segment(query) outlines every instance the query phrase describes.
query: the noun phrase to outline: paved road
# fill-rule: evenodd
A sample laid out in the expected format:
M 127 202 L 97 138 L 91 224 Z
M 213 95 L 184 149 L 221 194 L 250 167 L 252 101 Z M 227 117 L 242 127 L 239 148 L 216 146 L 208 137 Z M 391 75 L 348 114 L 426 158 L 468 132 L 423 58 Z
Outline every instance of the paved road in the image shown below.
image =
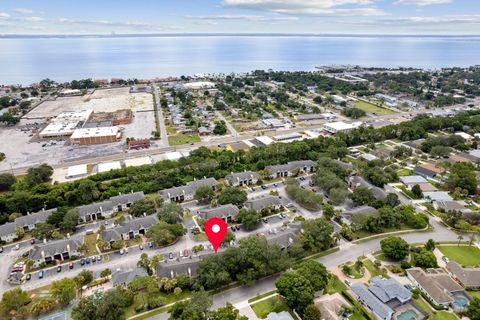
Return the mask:
M 225 117 L 219 111 L 215 111 L 216 116 L 221 120 L 222 120 L 225 122 L 226 126 L 229 131 L 234 137 L 238 137 L 239 135 L 239 133 L 237 131 Z

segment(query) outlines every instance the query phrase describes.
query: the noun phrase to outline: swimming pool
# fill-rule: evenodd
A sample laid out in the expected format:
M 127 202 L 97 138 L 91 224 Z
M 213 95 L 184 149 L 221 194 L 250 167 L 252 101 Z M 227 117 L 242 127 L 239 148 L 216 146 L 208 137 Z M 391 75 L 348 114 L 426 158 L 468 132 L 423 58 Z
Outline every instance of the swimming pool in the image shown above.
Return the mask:
M 455 296 L 454 294 L 454 300 L 453 305 L 454 303 L 455 308 L 464 308 L 469 302 L 469 300 L 464 295 L 460 294 L 456 294 Z
M 403 312 L 397 316 L 397 319 L 400 320 L 413 320 L 417 319 L 417 313 L 415 311 L 411 310 L 406 310 L 408 311 Z

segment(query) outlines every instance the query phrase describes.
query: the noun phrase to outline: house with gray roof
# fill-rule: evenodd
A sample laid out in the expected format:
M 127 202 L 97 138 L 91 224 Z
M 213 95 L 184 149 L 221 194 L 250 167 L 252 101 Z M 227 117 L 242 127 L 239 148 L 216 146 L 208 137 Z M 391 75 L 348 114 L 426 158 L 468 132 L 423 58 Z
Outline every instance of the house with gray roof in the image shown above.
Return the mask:
M 102 218 L 106 218 L 110 217 L 114 213 L 124 211 L 129 209 L 132 204 L 137 201 L 144 199 L 144 195 L 143 191 L 139 192 L 133 192 L 125 194 L 119 194 L 118 196 L 114 196 L 107 200 L 82 206 L 76 208 L 80 220 L 84 222 L 94 221 Z
M 428 181 L 422 176 L 414 175 L 412 176 L 403 176 L 399 177 L 399 179 L 406 187 L 410 189 L 415 185 L 424 183 L 428 183 Z
M 36 228 L 36 226 L 40 223 L 46 222 L 51 213 L 57 210 L 55 209 L 51 209 L 49 210 L 43 210 L 36 213 L 27 213 L 27 215 L 16 218 L 14 222 L 9 222 L 0 226 L 0 240 L 7 242 L 12 242 L 17 238 L 16 231 L 17 228 L 21 228 L 25 232 L 29 232 Z
M 84 254 L 78 251 L 78 247 L 82 245 L 84 241 L 84 237 L 77 237 L 75 238 L 57 240 L 49 242 L 36 245 L 30 251 L 28 257 L 34 261 L 33 267 L 39 267 L 43 263 L 50 263 L 56 260 L 60 261 L 64 261 L 69 259 L 73 257 L 78 257 Z
M 364 305 L 374 314 L 377 319 L 382 320 L 389 320 L 393 317 L 394 312 L 389 306 L 385 304 L 372 293 L 365 285 L 361 283 L 357 283 L 350 287 L 359 301 Z
M 407 276 L 410 280 L 434 305 L 447 307 L 452 305 L 455 300 L 455 296 L 460 295 L 468 297 L 462 286 L 454 280 L 446 273 L 441 269 L 427 269 L 427 273 L 422 268 L 414 267 L 406 270 Z
M 433 207 L 437 210 L 443 212 L 454 212 L 469 213 L 473 211 L 465 206 L 467 205 L 465 204 L 460 201 L 456 201 L 452 200 L 454 201 L 434 201 L 433 203 Z
M 100 238 L 111 246 L 113 242 L 118 240 L 122 240 L 126 241 L 134 239 L 138 235 L 145 235 L 149 228 L 155 224 L 158 223 L 158 219 L 156 215 L 151 215 L 143 217 L 137 218 L 127 219 L 121 222 L 118 226 L 108 229 L 103 230 L 100 235 Z
M 284 178 L 294 176 L 297 170 L 301 173 L 313 173 L 316 168 L 316 162 L 309 160 L 303 160 L 301 161 L 296 161 L 290 162 L 286 164 L 278 165 L 267 166 L 265 169 L 271 173 L 271 178 Z
M 173 202 L 181 202 L 193 200 L 195 195 L 196 190 L 200 187 L 205 186 L 210 186 L 214 191 L 217 184 L 217 181 L 213 178 L 203 178 L 205 179 L 191 181 L 184 186 L 176 187 L 171 188 L 162 190 L 159 193 L 161 197 L 166 203 Z
M 271 244 L 275 244 L 279 245 L 282 250 L 288 248 L 295 240 L 297 236 L 297 234 L 293 231 L 287 231 L 285 232 L 280 232 L 266 237 L 267 241 Z
M 282 203 L 279 197 L 277 196 L 268 195 L 254 199 L 247 200 L 244 205 L 245 208 L 256 210 L 257 212 L 260 211 L 265 208 L 270 207 L 275 208 L 273 209 L 278 209 L 281 207 Z
M 448 192 L 442 191 L 434 191 L 432 192 L 423 192 L 423 195 L 424 199 L 428 200 L 433 203 L 433 202 L 444 201 L 453 201 L 453 199 L 449 194 Z
M 357 207 L 343 211 L 342 216 L 342 221 L 348 225 L 353 225 L 351 226 L 355 228 L 358 224 L 358 226 L 363 226 L 363 221 L 367 219 L 368 217 L 373 215 L 377 215 L 378 213 L 377 209 L 374 208 L 370 206 L 364 205 Z
M 199 263 L 201 258 L 195 257 L 190 258 L 184 259 L 177 261 L 170 261 L 166 260 L 163 262 L 158 264 L 156 268 L 156 275 L 160 278 L 164 278 L 172 279 L 180 275 L 185 274 L 192 278 L 197 276 L 197 272 Z
M 282 311 L 278 313 L 276 312 L 271 312 L 268 314 L 266 319 L 269 320 L 294 320 L 294 319 L 290 313 L 286 311 Z
M 359 187 L 365 187 L 370 190 L 375 198 L 375 199 L 380 200 L 386 198 L 387 194 L 383 189 L 373 185 L 362 177 L 360 176 L 353 176 L 349 178 L 349 187 L 354 190 L 355 189 Z
M 236 206 L 232 204 L 225 204 L 227 205 L 222 205 L 217 207 L 205 209 L 201 209 L 197 211 L 197 213 L 202 219 L 207 220 L 213 218 L 219 218 L 223 219 L 228 222 L 234 221 L 236 217 L 239 212 L 239 208 Z
M 451 274 L 465 289 L 474 290 L 480 290 L 480 268 L 467 268 L 463 267 L 455 261 L 449 261 L 446 265 L 447 269 Z
M 258 182 L 259 177 L 257 173 L 252 171 L 243 171 L 245 172 L 233 173 L 230 174 L 225 177 L 226 182 L 231 186 L 246 186 L 250 185 L 255 184 Z
M 410 302 L 412 296 L 411 292 L 397 281 L 393 279 L 388 279 L 377 276 L 371 279 L 371 283 L 369 287 L 365 286 L 364 284 L 358 283 L 350 287 L 358 298 L 358 300 L 368 307 L 377 318 L 383 320 L 391 320 L 397 309 L 403 309 L 402 306 Z
M 139 267 L 137 267 L 132 270 L 117 270 L 112 273 L 111 277 L 112 285 L 114 286 L 123 285 L 121 286 L 126 286 L 138 277 L 147 277 L 148 275 L 147 270 L 146 272 L 145 268 Z

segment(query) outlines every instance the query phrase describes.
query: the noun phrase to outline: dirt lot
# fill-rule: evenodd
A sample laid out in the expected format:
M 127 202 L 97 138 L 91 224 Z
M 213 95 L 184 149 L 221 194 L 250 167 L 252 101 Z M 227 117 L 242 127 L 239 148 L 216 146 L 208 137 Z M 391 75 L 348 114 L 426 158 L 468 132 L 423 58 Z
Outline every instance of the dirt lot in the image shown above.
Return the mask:
M 44 102 L 27 114 L 24 118 L 31 119 L 36 119 L 53 117 L 62 112 L 79 110 L 92 109 L 96 112 L 109 112 L 121 109 L 131 109 L 133 112 L 138 111 L 153 110 L 153 100 L 151 94 L 143 93 L 139 93 L 129 94 L 129 88 L 117 88 L 113 89 L 97 90 L 92 94 L 83 96 L 65 97 L 58 98 L 54 101 L 48 101 Z

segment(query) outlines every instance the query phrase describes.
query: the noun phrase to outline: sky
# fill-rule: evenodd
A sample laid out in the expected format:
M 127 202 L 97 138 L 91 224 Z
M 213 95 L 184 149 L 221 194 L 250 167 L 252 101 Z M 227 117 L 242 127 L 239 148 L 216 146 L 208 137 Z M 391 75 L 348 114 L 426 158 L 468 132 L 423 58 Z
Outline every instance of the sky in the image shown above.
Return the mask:
M 84 0 L 80 1 L 62 0 L 0 0 L 0 35 L 13 34 L 107 34 L 210 33 L 299 33 L 322 34 L 401 34 L 480 35 L 480 0 L 128 0 Z

